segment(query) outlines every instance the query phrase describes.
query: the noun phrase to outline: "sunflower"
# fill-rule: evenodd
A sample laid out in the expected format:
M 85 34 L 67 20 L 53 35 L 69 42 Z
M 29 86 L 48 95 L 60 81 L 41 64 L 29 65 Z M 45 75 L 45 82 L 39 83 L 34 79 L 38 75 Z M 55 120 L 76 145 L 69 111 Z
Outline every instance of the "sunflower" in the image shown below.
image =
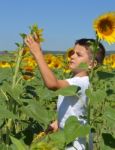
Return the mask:
M 104 40 L 110 44 L 111 44 L 115 42 L 115 12 L 109 12 L 111 13 L 107 13 L 100 16 L 96 19 L 94 21 L 93 25 L 95 32 L 96 30 L 97 35 L 99 38 L 100 39 Z
M 0 61 L 0 67 L 3 68 L 10 68 L 12 66 L 6 61 Z
M 31 33 L 34 37 L 36 41 L 37 40 L 39 42 L 43 42 L 44 40 L 42 37 L 42 35 L 43 29 L 39 29 L 37 24 L 32 24 L 34 25 L 30 26 Z M 34 33 L 36 33 L 37 39 L 35 38 Z
M 28 54 L 26 53 L 30 53 L 30 51 L 29 47 L 25 46 L 23 49 L 23 55 Z

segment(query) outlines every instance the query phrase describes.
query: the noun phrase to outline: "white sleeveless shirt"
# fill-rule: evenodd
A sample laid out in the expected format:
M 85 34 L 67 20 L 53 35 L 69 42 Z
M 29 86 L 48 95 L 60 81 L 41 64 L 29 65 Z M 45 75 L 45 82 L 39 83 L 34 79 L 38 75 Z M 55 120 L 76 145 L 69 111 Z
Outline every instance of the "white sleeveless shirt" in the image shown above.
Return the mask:
M 87 89 L 89 85 L 89 78 L 88 76 L 84 76 L 82 77 L 75 77 L 68 79 L 65 80 L 71 85 L 75 85 L 80 87 L 82 89 L 79 92 L 79 97 L 77 96 L 65 96 L 59 95 L 58 98 L 57 106 L 58 116 L 58 123 L 60 128 L 64 128 L 65 122 L 69 116 L 76 116 L 80 122 L 80 123 L 85 124 L 87 121 L 79 116 L 83 116 L 86 115 L 87 99 L 85 92 L 86 88 Z
M 87 97 L 85 93 L 85 90 L 88 89 L 90 83 L 89 82 L 89 77 L 87 76 L 83 76 L 85 77 L 75 77 L 65 80 L 71 85 L 75 85 L 80 87 L 82 89 L 79 92 L 79 97 L 75 96 L 65 96 L 59 95 L 58 100 L 57 106 L 58 116 L 58 120 L 59 128 L 64 128 L 65 123 L 68 118 L 68 117 L 72 116 L 76 116 L 82 125 L 87 123 L 87 120 L 86 120 L 80 117 L 86 115 L 87 103 Z M 74 140 L 73 142 L 73 146 L 67 147 L 66 146 L 65 150 L 76 150 L 74 149 L 81 150 L 85 150 L 86 141 L 85 137 L 81 137 L 83 138 L 76 138 L 75 142 Z M 93 140 L 91 133 L 88 134 L 90 135 L 89 142 L 89 150 L 93 150 Z

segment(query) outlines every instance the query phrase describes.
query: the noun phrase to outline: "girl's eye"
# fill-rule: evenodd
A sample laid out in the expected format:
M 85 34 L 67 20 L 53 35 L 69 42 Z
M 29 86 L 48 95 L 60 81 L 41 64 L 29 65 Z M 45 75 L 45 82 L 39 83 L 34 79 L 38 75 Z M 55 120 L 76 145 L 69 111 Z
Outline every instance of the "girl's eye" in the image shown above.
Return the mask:
M 70 57 L 75 53 L 74 50 L 70 50 L 68 53 L 68 57 Z
M 75 50 L 70 50 L 68 53 L 68 57 L 70 57 L 75 54 L 80 57 L 83 56 L 79 53 L 74 51 Z

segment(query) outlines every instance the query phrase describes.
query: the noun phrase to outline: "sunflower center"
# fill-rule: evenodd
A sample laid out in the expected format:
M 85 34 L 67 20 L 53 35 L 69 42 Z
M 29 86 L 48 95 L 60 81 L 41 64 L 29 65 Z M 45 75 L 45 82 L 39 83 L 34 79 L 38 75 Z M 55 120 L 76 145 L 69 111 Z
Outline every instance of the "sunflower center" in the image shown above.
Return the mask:
M 100 28 L 98 28 L 101 33 L 105 35 L 109 35 L 113 32 L 112 28 L 113 30 L 113 25 L 111 21 L 106 19 L 105 19 L 100 22 L 98 27 Z

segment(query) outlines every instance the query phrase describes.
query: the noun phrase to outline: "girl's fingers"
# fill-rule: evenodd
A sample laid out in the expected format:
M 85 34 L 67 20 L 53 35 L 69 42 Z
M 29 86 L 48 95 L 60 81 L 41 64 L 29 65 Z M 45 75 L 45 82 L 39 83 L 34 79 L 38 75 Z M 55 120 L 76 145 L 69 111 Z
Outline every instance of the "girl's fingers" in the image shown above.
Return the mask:
M 32 41 L 34 41 L 32 36 L 30 35 L 28 35 L 27 39 L 30 44 L 34 42 Z
M 46 134 L 48 134 L 48 133 L 53 131 L 53 128 L 50 126 L 48 126 L 48 127 L 45 131 Z
M 27 38 L 24 40 L 24 41 L 27 46 L 29 45 Z
M 39 39 L 36 33 L 34 31 L 34 40 L 37 42 L 39 42 Z
M 25 42 L 27 45 L 31 45 L 34 41 L 33 37 L 30 35 L 29 35 L 25 38 Z
M 34 38 L 37 39 L 38 39 L 38 38 L 35 32 L 34 33 Z

